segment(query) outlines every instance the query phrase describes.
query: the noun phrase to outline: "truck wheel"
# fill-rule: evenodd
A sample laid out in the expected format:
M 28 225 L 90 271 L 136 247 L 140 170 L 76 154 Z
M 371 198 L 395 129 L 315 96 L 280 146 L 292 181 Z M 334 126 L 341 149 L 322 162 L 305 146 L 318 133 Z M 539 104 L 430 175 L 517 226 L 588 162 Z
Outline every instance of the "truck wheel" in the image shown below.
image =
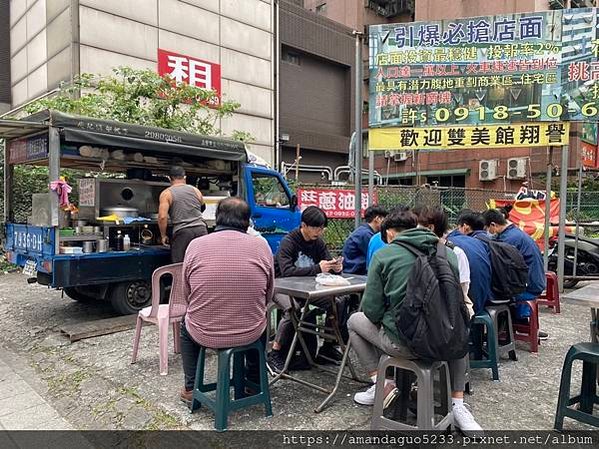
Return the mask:
M 151 288 L 149 283 L 143 280 L 136 280 L 138 281 L 122 282 L 114 286 L 110 295 L 111 304 L 114 310 L 120 314 L 125 315 L 136 313 L 151 303 Z
M 83 293 L 80 288 L 76 287 L 66 287 L 62 289 L 66 295 L 70 298 L 76 301 L 81 302 L 90 302 L 98 300 L 96 297 Z

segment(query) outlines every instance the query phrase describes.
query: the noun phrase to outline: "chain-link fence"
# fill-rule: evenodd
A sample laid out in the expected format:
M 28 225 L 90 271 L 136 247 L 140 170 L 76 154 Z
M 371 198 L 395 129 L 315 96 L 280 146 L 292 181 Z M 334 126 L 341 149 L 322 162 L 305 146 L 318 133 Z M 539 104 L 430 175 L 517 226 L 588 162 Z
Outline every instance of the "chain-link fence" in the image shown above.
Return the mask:
M 447 213 L 450 223 L 454 225 L 460 210 L 467 209 L 484 211 L 491 200 L 514 199 L 516 192 L 510 192 L 490 190 L 458 188 L 401 186 L 376 186 L 375 191 L 376 203 L 388 209 L 402 205 L 413 207 L 426 205 L 431 206 L 442 206 Z M 345 241 L 354 228 L 354 219 L 330 219 L 325 235 L 325 239 L 332 253 L 339 254 Z M 593 221 L 599 221 L 599 192 L 593 191 L 588 191 L 581 194 L 580 221 L 586 223 Z M 567 219 L 576 218 L 577 192 L 568 192 L 567 201 Z M 315 188 L 324 186 L 308 185 L 301 185 L 300 188 Z M 346 189 L 354 189 L 350 184 L 339 188 Z M 596 228 L 591 226 L 588 230 L 592 231 Z
M 599 221 L 599 192 L 595 191 L 582 191 L 581 194 L 579 218 L 580 222 L 585 223 Z M 577 206 L 578 195 L 577 191 L 569 191 L 567 194 L 567 218 L 571 220 L 576 220 L 577 216 L 576 212 Z

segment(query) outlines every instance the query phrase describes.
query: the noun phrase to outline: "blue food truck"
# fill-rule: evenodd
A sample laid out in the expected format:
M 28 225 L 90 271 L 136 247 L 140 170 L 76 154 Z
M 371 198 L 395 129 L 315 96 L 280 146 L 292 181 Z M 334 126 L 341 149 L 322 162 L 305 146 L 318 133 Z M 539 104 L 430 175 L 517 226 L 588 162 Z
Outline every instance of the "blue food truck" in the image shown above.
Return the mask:
M 166 176 L 172 164 L 183 165 L 189 181 L 202 191 L 207 207 L 204 213 L 209 229 L 214 226 L 214 214 L 217 202 L 224 197 L 235 195 L 243 197 L 250 205 L 254 227 L 268 242 L 274 254 L 283 235 L 299 225 L 300 215 L 295 196 L 280 173 L 251 161 L 252 156 L 242 142 L 138 125 L 71 115 L 54 111 L 44 111 L 20 120 L 0 120 L 0 138 L 5 139 L 4 178 L 4 206 L 5 239 L 3 246 L 7 260 L 22 267 L 26 280 L 62 290 L 71 298 L 78 301 L 109 300 L 116 311 L 122 314 L 135 313 L 151 302 L 151 275 L 156 268 L 169 263 L 169 249 L 161 245 L 157 222 L 159 195 L 169 184 Z M 16 221 L 14 198 L 14 167 L 19 164 L 48 166 L 48 191 L 32 194 L 31 215 Z M 78 174 L 75 185 L 70 199 L 76 207 L 67 207 L 61 176 L 66 168 Z M 118 242 L 126 234 L 131 246 L 122 250 Z

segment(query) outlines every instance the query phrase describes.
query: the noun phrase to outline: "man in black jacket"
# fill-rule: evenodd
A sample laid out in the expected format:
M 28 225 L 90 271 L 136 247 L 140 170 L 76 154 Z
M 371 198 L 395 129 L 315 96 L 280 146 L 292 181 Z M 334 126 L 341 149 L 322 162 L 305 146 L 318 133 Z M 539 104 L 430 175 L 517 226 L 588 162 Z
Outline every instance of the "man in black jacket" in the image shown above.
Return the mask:
M 332 259 L 324 241 L 321 237 L 327 224 L 327 217 L 322 210 L 314 206 L 309 206 L 302 214 L 300 227 L 292 231 L 284 237 L 275 256 L 275 271 L 276 277 L 308 276 L 315 276 L 320 273 L 341 273 L 343 258 Z M 273 345 L 273 349 L 268 358 L 269 364 L 274 371 L 279 372 L 283 369 L 285 361 L 285 350 L 290 346 L 294 331 L 290 316 L 290 310 L 292 306 L 292 300 L 288 295 L 276 294 L 273 301 L 284 311 L 284 315 L 279 325 Z M 322 356 L 337 359 L 339 354 L 330 343 L 325 343 L 318 354 Z M 331 303 L 329 299 L 320 299 L 311 302 L 312 305 L 328 310 Z M 343 309 L 342 300 L 337 299 L 337 310 Z

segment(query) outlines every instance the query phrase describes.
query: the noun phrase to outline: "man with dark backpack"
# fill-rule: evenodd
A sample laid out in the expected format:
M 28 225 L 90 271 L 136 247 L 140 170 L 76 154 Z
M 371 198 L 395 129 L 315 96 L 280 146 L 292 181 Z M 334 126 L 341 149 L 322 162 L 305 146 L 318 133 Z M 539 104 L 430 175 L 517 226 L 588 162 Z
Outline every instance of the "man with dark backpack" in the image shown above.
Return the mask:
M 512 246 L 519 252 L 526 267 L 526 283 L 523 289 L 515 288 L 516 284 L 515 265 L 520 265 L 520 261 L 496 276 L 496 264 L 492 262 L 494 271 L 492 284 L 494 295 L 497 295 L 497 284 L 502 280 L 513 290 L 511 298 L 509 296 L 510 291 L 504 292 L 509 299 L 513 298 L 516 301 L 526 301 L 535 299 L 542 293 L 546 286 L 546 280 L 542 255 L 539 248 L 531 237 L 512 223 L 508 222 L 503 214 L 494 208 L 484 212 L 485 227 L 490 234 L 494 235 L 496 240 Z M 516 309 L 516 320 L 527 320 L 530 315 L 530 310 L 526 303 L 521 303 Z M 546 338 L 548 334 L 539 332 L 539 338 Z M 499 248 L 491 243 L 490 248 L 493 252 L 493 247 Z M 504 254 L 508 253 L 504 249 Z
M 400 210 L 388 215 L 383 225 L 382 234 L 390 244 L 376 252 L 370 265 L 367 284 L 362 301 L 362 312 L 354 313 L 350 318 L 348 324 L 352 346 L 360 361 L 375 383 L 379 358 L 384 353 L 396 357 L 412 359 L 449 360 L 451 371 L 456 373 L 452 378 L 452 390 L 463 392 L 465 371 L 464 358 L 467 352 L 467 313 L 459 280 L 456 256 L 443 245 L 439 245 L 439 238 L 430 230 L 417 227 L 418 219 L 412 211 Z M 482 430 L 461 400 L 453 401 L 455 425 L 465 432 Z M 374 404 L 375 385 L 366 391 L 355 394 L 353 400 L 362 405 Z M 393 380 L 385 380 L 385 405 L 389 404 L 397 393 Z M 428 330 L 425 335 L 410 325 L 416 320 L 422 320 L 420 329 Z M 429 318 L 411 308 L 419 306 L 431 314 Z M 439 328 L 443 326 L 454 327 L 455 331 L 446 334 Z M 425 282 L 434 287 L 429 292 L 421 288 Z M 456 361 L 462 365 L 457 369 L 451 369 Z M 443 338 L 447 338 L 449 343 L 442 343 Z M 404 317 L 409 318 L 406 324 Z
M 412 333 L 410 340 L 416 343 L 426 342 L 439 352 L 435 359 L 448 361 L 452 391 L 453 412 L 455 425 L 467 434 L 476 435 L 482 430 L 464 403 L 465 376 L 468 366 L 468 335 L 470 318 L 474 315 L 473 303 L 469 295 L 470 286 L 472 281 L 472 272 L 467 255 L 460 246 L 447 241 L 445 237 L 449 227 L 448 216 L 441 206 L 430 207 L 426 206 L 415 209 L 418 219 L 418 226 L 427 228 L 439 238 L 438 251 L 427 259 L 419 256 L 411 274 L 411 279 L 415 280 L 413 288 L 408 284 L 406 297 L 412 299 L 411 303 L 405 300 L 399 312 L 397 325 L 405 339 Z M 429 348 L 424 347 L 419 350 L 413 349 L 424 358 L 434 358 L 422 351 Z M 420 328 L 414 324 L 424 320 L 427 325 Z M 427 304 L 428 309 L 424 310 L 418 307 L 419 303 Z M 454 256 L 457 261 L 455 266 L 448 263 Z M 447 330 L 444 335 L 441 329 Z M 430 342 L 437 342 L 434 346 Z

